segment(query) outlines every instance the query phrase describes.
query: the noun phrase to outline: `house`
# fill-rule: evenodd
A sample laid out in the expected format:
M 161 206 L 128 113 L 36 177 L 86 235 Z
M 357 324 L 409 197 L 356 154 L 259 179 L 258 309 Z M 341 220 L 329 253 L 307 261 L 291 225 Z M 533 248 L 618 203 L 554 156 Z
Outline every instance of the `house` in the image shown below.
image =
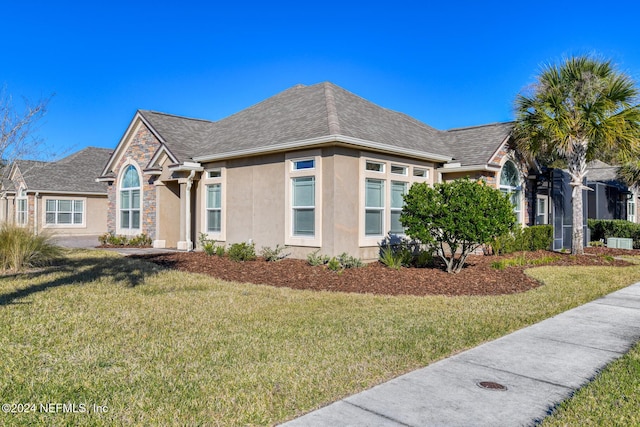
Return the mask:
M 0 222 L 6 221 L 30 228 L 39 233 L 45 230 L 60 235 L 95 235 L 105 233 L 107 228 L 107 185 L 95 181 L 110 156 L 111 150 L 89 147 L 56 161 L 50 162 L 19 160 L 3 169 L 0 191 Z
M 191 250 L 202 232 L 210 239 L 228 244 L 249 241 L 261 246 L 288 245 L 294 257 L 303 257 L 319 248 L 323 254 L 336 255 L 345 252 L 364 259 L 377 259 L 379 242 L 389 234 L 403 233 L 399 220 L 403 195 L 414 181 L 433 183 L 467 176 L 479 178 L 513 195 L 519 222 L 530 224 L 532 215 L 525 191 L 528 185 L 522 164 L 508 147 L 511 124 L 502 123 L 445 131 L 435 129 L 407 115 L 380 107 L 331 83 L 327 82 L 308 86 L 298 85 L 217 122 L 182 117 L 146 110 L 137 111 L 98 179 L 108 184 L 108 230 L 117 234 L 132 235 L 144 233 L 152 238 L 155 246 Z

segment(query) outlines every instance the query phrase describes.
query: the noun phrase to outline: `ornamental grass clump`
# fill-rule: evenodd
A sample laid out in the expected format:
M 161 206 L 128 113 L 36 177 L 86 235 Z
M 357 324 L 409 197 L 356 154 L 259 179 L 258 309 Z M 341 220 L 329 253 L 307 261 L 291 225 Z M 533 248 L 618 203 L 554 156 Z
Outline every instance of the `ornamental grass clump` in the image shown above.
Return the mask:
M 27 229 L 5 223 L 0 228 L 0 270 L 4 272 L 10 272 L 21 271 L 27 268 L 39 267 L 51 264 L 56 259 L 60 256 L 62 252 L 59 246 L 52 243 L 50 235 L 46 234 L 35 235 Z

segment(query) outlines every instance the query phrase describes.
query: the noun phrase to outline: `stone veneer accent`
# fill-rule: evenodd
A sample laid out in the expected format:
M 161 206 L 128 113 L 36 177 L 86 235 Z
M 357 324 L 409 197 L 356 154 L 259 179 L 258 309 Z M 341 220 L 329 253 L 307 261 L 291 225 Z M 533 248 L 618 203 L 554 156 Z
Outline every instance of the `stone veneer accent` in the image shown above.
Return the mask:
M 141 180 L 143 195 L 141 211 L 141 233 L 144 233 L 152 239 L 156 239 L 156 210 L 157 204 L 155 182 L 155 177 L 145 176 L 141 170 L 147 167 L 154 153 L 157 151 L 161 144 L 157 139 L 143 123 L 131 138 L 126 150 L 121 156 L 118 162 L 113 169 L 116 179 L 111 186 L 108 187 L 108 204 L 107 227 L 108 231 L 115 233 L 118 212 L 116 210 L 116 198 L 118 194 L 117 190 L 119 186 L 118 178 L 120 174 L 122 166 L 126 163 L 129 158 L 137 163 L 142 173 Z

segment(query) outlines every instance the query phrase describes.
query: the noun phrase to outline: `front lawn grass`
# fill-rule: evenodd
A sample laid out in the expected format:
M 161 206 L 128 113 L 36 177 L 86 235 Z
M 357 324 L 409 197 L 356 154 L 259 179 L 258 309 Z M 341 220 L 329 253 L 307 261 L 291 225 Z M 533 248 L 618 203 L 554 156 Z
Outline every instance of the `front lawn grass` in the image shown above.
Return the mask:
M 219 281 L 206 276 L 166 270 L 149 263 L 101 251 L 78 251 L 70 253 L 64 266 L 34 273 L 0 277 L 0 396 L 3 404 L 36 404 L 34 413 L 0 413 L 0 425 L 267 425 L 285 421 L 313 409 L 439 359 L 536 322 L 640 280 L 640 267 L 538 267 L 530 273 L 546 285 L 522 294 L 484 297 L 398 297 L 303 291 Z M 84 404 L 86 413 L 43 412 L 39 404 Z M 93 413 L 93 404 L 108 408 L 102 413 Z
M 542 427 L 567 426 L 640 426 L 640 342 L 630 352 L 604 369 L 592 382 L 581 389 L 570 399 L 562 403 L 553 414 L 542 422 Z

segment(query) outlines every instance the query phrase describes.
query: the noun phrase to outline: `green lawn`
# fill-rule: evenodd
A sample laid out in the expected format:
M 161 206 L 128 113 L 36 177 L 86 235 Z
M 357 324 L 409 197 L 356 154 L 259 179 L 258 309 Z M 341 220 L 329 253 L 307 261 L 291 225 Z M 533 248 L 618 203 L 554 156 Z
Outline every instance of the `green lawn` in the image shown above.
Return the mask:
M 0 279 L 0 400 L 22 410 L 17 404 L 36 404 L 34 413 L 0 413 L 0 425 L 268 425 L 285 420 L 408 371 L 548 317 L 640 280 L 640 267 L 539 267 L 530 273 L 547 284 L 524 294 L 494 297 L 397 297 L 301 291 L 218 281 L 205 276 L 165 270 L 150 264 L 105 252 L 74 251 L 62 268 Z M 63 413 L 72 406 L 55 408 L 55 404 L 74 404 L 88 413 Z M 103 413 L 95 413 L 92 405 L 107 407 Z
M 543 427 L 567 426 L 640 426 L 640 342 L 626 355 L 603 370 L 594 381 L 578 391 L 571 399 L 561 404 L 554 414 L 543 421 Z

